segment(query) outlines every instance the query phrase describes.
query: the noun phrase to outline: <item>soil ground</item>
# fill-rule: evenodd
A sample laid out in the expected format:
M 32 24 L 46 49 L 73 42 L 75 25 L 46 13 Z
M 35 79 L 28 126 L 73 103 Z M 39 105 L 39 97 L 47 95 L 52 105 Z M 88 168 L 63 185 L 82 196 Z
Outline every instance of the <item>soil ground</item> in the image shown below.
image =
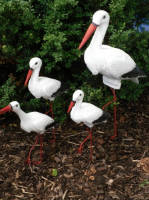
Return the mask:
M 45 133 L 43 139 L 43 162 L 39 165 L 28 165 L 24 163 L 28 155 L 29 151 L 35 141 L 36 133 L 29 134 L 21 130 L 19 126 L 19 118 L 13 113 L 9 113 L 1 115 L 0 134 L 0 200 L 18 200 L 22 199 L 33 200 L 52 200 L 56 199 L 61 200 L 112 200 L 116 199 L 123 200 L 149 200 L 149 104 L 149 91 L 147 88 L 137 102 L 121 102 L 117 109 L 117 125 L 118 135 L 113 141 L 109 137 L 114 134 L 114 128 L 113 111 L 110 111 L 111 117 L 107 123 L 94 126 L 93 131 L 93 158 L 91 162 L 90 157 L 90 142 L 88 141 L 84 144 L 81 156 L 77 151 L 82 141 L 86 138 L 88 134 L 84 125 L 77 125 L 69 119 L 63 124 L 56 126 L 56 140 L 53 144 L 49 141 L 53 138 L 52 130 Z M 40 145 L 38 144 L 32 152 L 31 156 L 32 162 L 39 159 Z M 52 169 L 56 169 L 58 173 L 56 176 L 52 176 Z

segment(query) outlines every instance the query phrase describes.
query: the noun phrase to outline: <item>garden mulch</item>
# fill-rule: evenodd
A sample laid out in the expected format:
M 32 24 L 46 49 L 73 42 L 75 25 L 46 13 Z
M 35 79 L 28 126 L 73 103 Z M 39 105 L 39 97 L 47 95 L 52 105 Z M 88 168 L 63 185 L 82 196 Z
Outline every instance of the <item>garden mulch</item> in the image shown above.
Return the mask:
M 90 157 L 90 142 L 88 141 L 84 144 L 81 156 L 77 151 L 81 142 L 86 138 L 88 134 L 86 128 L 83 124 L 77 125 L 68 118 L 65 123 L 56 126 L 56 140 L 53 144 L 50 141 L 53 135 L 51 130 L 45 133 L 43 139 L 43 162 L 39 165 L 30 165 L 25 164 L 29 151 L 35 141 L 36 133 L 29 134 L 21 130 L 19 126 L 19 120 L 15 113 L 11 112 L 1 116 L 0 129 L 0 200 L 18 200 L 22 199 L 33 200 L 53 200 L 57 199 L 64 200 L 113 200 L 117 199 L 122 200 L 149 200 L 149 104 L 149 90 L 147 88 L 137 102 L 128 102 L 122 101 L 117 107 L 117 121 L 118 135 L 113 141 L 109 137 L 114 134 L 114 126 L 113 111 L 106 109 L 111 113 L 111 117 L 107 123 L 98 125 L 93 127 L 93 158 L 91 162 Z M 32 152 L 31 157 L 33 161 L 39 159 L 40 148 L 39 143 Z M 55 176 L 52 175 L 53 168 L 59 173 Z

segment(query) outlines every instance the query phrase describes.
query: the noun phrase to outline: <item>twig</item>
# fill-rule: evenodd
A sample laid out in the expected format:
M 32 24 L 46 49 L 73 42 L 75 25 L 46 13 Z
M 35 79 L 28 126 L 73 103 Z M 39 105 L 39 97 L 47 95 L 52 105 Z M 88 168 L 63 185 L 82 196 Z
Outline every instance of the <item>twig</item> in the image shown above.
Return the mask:
M 23 188 L 21 189 L 23 193 L 28 194 L 36 194 L 38 193 L 34 193 L 26 192 Z
M 134 162 L 140 162 L 140 160 L 131 160 Z
M 46 178 L 42 176 L 41 177 L 41 178 L 55 185 L 56 184 L 52 181 L 51 181 Z
M 22 196 L 24 197 L 16 195 L 14 196 L 21 199 L 24 199 L 26 197 Z
M 67 143 L 73 144 L 77 146 L 81 145 L 70 141 L 67 141 Z
M 116 189 L 116 191 L 123 195 L 124 197 L 124 195 L 125 194 L 120 191 Z
M 76 134 L 75 133 L 71 135 L 67 136 L 62 139 L 65 139 L 71 137 L 73 137 L 84 133 L 88 131 L 84 131 Z
M 62 198 L 62 200 L 64 200 L 66 195 L 68 191 L 69 190 L 66 190 L 63 195 Z
M 145 155 L 147 150 L 145 148 L 145 150 L 141 158 L 143 158 Z
M 105 132 L 97 130 L 96 129 L 96 133 L 103 134 L 105 134 Z
M 77 197 L 81 197 L 83 195 L 73 195 L 71 196 L 67 196 L 71 198 Z
M 125 138 L 121 140 L 131 141 L 135 139 L 130 138 Z

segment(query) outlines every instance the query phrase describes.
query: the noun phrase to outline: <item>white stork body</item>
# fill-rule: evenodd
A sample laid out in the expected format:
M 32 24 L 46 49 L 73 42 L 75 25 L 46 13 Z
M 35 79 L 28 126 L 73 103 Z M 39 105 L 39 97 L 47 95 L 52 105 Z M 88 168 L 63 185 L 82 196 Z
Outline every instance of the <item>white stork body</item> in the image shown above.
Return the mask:
M 33 73 L 31 78 L 29 82 L 28 88 L 32 95 L 36 97 L 36 98 L 40 98 L 43 97 L 43 98 L 48 100 L 49 99 L 50 101 L 54 101 L 55 99 L 56 98 L 51 96 L 60 88 L 61 84 L 61 82 L 55 79 L 48 78 L 44 77 L 38 77 L 39 75 L 39 71 L 35 70 Z
M 36 97 L 36 98 L 40 98 L 42 97 L 45 99 L 49 99 L 50 101 L 54 101 L 56 96 L 62 93 L 67 91 L 69 88 L 68 84 L 62 82 L 58 80 L 46 77 L 43 77 L 39 76 L 39 74 L 42 64 L 42 62 L 40 58 L 35 57 L 31 59 L 29 63 L 30 67 L 30 69 L 27 76 L 25 83 L 26 86 L 28 81 L 29 80 L 29 83 L 28 88 L 32 95 Z M 30 81 L 29 79 L 30 78 Z
M 106 122 L 107 120 L 110 116 L 110 114 L 104 111 L 92 104 L 84 102 L 82 102 L 84 97 L 84 92 L 80 90 L 76 90 L 73 95 L 72 101 L 68 110 L 69 113 L 71 111 L 70 115 L 72 120 L 78 124 L 82 122 L 87 126 L 91 128 L 92 127 L 96 124 L 103 122 Z M 72 111 L 71 109 L 72 108 Z
M 90 44 L 86 50 L 84 54 L 84 59 L 87 66 L 92 73 L 93 75 L 97 75 L 99 73 L 103 75 L 103 83 L 114 89 L 120 89 L 121 85 L 121 80 L 129 79 L 135 83 L 139 83 L 138 78 L 141 77 L 145 77 L 144 73 L 142 72 L 141 71 L 132 58 L 126 53 L 120 49 L 111 47 L 112 46 L 104 45 L 102 44 L 105 34 L 109 24 L 110 17 L 108 13 L 105 11 L 101 10 L 94 13 L 93 17 L 93 21 L 86 33 L 79 47 L 79 50 L 83 46 L 95 29 L 95 33 L 92 39 Z
M 103 112 L 102 110 L 93 105 L 89 103 L 83 103 L 80 101 L 81 102 L 76 102 L 75 106 L 73 107 L 71 112 L 70 115 L 72 120 L 78 124 L 82 122 L 87 126 L 91 128 L 92 126 L 93 128 L 93 122 L 101 116 L 102 116 Z
M 34 112 L 26 113 L 25 112 L 21 110 L 21 112 L 17 113 L 21 121 L 20 126 L 23 130 L 29 133 L 31 132 L 35 132 L 41 134 L 42 134 L 46 131 L 46 127 L 49 127 L 47 126 L 54 122 L 54 120 L 50 117 L 44 114 L 38 112 Z
M 20 104 L 16 101 L 14 101 L 9 104 L 9 105 L 4 108 L 0 110 L 0 114 L 4 114 L 3 113 L 8 111 L 11 110 L 17 114 L 20 119 L 20 127 L 25 131 L 29 133 L 31 132 L 35 132 L 41 134 L 43 134 L 47 129 L 53 127 L 55 123 L 54 119 L 44 114 L 38 112 L 34 112 L 26 113 L 20 108 Z

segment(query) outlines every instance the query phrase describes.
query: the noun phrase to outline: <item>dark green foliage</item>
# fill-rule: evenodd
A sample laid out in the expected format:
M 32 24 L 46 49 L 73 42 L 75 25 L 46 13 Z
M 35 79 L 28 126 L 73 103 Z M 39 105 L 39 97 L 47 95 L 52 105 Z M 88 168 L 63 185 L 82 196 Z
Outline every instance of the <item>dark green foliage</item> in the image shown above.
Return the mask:
M 111 17 L 109 27 L 105 36 L 104 43 L 121 49 L 128 53 L 135 61 L 140 68 L 145 72 L 147 78 L 141 78 L 139 86 L 129 81 L 122 81 L 122 85 L 121 90 L 117 91 L 118 99 L 136 100 L 141 95 L 143 88 L 149 86 L 148 77 L 149 69 L 149 52 L 148 48 L 149 40 L 149 32 L 140 33 L 134 28 L 134 24 L 138 26 L 142 23 L 145 18 L 149 18 L 149 1 L 145 0 L 96 0 L 83 1 L 69 0 L 0 0 L 0 62 L 13 64 L 13 72 L 8 72 L 7 76 L 3 78 L 0 90 L 0 108 L 10 102 L 7 101 L 17 100 L 24 105 L 24 110 L 43 110 L 47 107 L 46 103 L 36 99 L 29 93 L 28 89 L 23 87 L 27 72 L 29 68 L 28 62 L 32 57 L 37 56 L 41 58 L 43 62 L 43 66 L 40 73 L 44 76 L 58 79 L 71 85 L 71 89 L 68 93 L 56 98 L 55 102 L 53 102 L 54 116 L 62 122 L 65 118 L 67 109 L 72 97 L 73 92 L 77 89 L 82 89 L 85 93 L 85 100 L 101 107 L 110 100 L 112 99 L 112 94 L 109 88 L 103 85 L 101 75 L 93 76 L 86 67 L 83 56 L 85 50 L 90 41 L 84 46 L 82 50 L 79 50 L 78 47 L 88 27 L 91 22 L 93 13 L 97 10 L 102 9 L 108 11 Z M 8 79 L 9 74 L 13 74 Z
M 16 91 L 15 92 L 16 87 L 14 83 L 14 79 L 10 76 L 7 80 L 5 84 L 0 88 L 0 95 L 1 97 L 0 101 L 0 105 L 7 105 L 12 101 L 14 101 L 11 99 L 15 99 Z

